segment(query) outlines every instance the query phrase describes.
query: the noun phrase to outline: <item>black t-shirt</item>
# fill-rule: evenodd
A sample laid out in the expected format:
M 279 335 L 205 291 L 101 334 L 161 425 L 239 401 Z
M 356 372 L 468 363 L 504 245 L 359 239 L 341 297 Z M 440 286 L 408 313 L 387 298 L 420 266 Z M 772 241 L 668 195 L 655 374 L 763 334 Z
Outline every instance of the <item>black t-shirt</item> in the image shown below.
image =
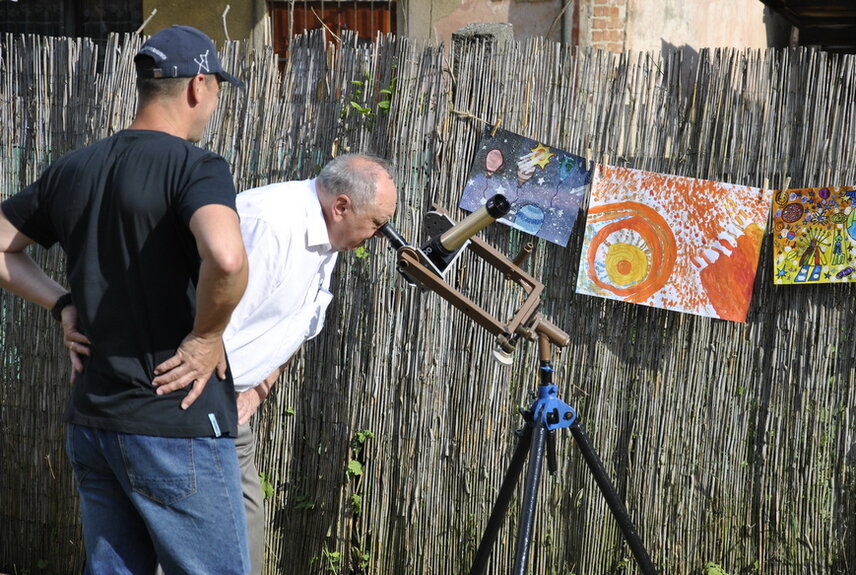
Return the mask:
M 73 423 L 128 433 L 177 437 L 236 435 L 237 418 L 231 374 L 222 382 L 213 374 L 202 394 L 186 412 L 179 407 L 189 388 L 158 397 L 152 385 L 154 367 L 172 356 L 184 337 L 192 330 L 195 314 L 195 287 L 201 262 L 189 224 L 192 214 L 203 205 L 220 204 L 235 209 L 235 190 L 226 161 L 221 157 L 166 133 L 128 129 L 86 148 L 67 154 L 50 166 L 36 182 L 1 204 L 4 215 L 23 233 L 46 248 L 59 241 L 67 256 L 67 277 L 78 313 L 80 330 L 92 340 L 91 356 L 73 388 L 64 419 Z

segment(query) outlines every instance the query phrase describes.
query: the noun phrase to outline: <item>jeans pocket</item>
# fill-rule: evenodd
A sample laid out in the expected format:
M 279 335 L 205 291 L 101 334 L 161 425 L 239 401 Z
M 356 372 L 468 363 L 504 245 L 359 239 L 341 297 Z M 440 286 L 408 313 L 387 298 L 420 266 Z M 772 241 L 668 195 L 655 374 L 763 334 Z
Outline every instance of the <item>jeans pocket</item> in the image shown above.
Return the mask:
M 164 505 L 171 505 L 196 493 L 197 486 L 192 439 L 119 434 L 119 444 L 131 488 L 142 496 Z

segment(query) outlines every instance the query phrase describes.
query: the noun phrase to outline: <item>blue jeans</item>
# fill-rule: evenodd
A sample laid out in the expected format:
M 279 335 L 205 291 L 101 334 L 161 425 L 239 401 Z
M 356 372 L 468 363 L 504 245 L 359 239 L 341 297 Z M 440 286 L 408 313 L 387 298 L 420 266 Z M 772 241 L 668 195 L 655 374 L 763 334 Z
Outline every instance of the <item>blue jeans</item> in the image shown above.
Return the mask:
M 167 575 L 190 574 L 244 575 L 250 571 L 245 516 L 242 498 L 241 479 L 233 438 L 171 438 L 126 434 L 69 424 L 66 435 L 66 452 L 72 464 L 80 498 L 80 509 L 87 558 L 85 574 L 115 574 L 152 575 L 158 561 Z

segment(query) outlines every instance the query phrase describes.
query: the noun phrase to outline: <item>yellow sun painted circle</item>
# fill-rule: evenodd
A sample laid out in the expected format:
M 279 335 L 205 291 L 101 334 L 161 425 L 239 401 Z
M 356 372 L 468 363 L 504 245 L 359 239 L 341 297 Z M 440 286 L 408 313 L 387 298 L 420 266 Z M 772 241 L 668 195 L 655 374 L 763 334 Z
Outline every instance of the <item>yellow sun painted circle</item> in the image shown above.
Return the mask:
M 606 265 L 606 272 L 609 279 L 615 286 L 629 286 L 639 282 L 646 278 L 648 274 L 648 259 L 645 253 L 640 247 L 629 244 L 619 243 L 610 245 L 607 250 L 605 261 Z

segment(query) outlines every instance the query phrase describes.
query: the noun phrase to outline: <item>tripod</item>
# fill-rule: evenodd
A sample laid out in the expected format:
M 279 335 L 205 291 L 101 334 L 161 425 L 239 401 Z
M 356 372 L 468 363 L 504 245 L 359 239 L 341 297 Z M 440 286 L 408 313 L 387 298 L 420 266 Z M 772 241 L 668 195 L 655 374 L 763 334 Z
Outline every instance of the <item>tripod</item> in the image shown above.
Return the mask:
M 552 380 L 553 373 L 551 343 L 547 334 L 538 333 L 540 383 L 536 399 L 527 411 L 522 412 L 526 426 L 518 432 L 518 443 L 507 471 L 470 571 L 470 575 L 479 575 L 483 573 L 526 460 L 530 454 L 524 486 L 512 575 L 525 575 L 529 557 L 529 549 L 543 459 L 546 457 L 549 472 L 554 475 L 557 467 L 555 436 L 557 428 L 569 428 L 588 466 L 644 575 L 656 575 L 656 570 L 633 525 L 622 501 L 612 484 L 597 453 L 593 448 L 575 410 L 558 398 L 558 391 Z
M 501 363 L 509 363 L 517 342 L 522 339 L 537 340 L 540 364 L 540 383 L 535 402 L 523 414 L 526 425 L 519 433 L 519 441 L 476 555 L 470 575 L 482 575 L 527 457 L 531 451 L 524 491 L 513 575 L 525 575 L 542 463 L 545 455 L 552 475 L 556 470 L 555 430 L 569 427 L 578 446 L 644 575 L 656 575 L 656 570 L 630 520 L 626 508 L 614 488 L 598 455 L 592 447 L 575 410 L 558 399 L 558 389 L 552 382 L 552 345 L 562 347 L 568 344 L 569 336 L 537 311 L 544 285 L 520 267 L 533 248 L 530 242 L 513 261 L 473 235 L 509 210 L 509 204 L 503 196 L 497 194 L 483 207 L 458 224 L 454 224 L 442 208 L 437 207 L 425 217 L 425 225 L 431 239 L 420 249 L 408 244 L 388 222 L 378 230 L 390 243 L 397 255 L 397 267 L 408 283 L 435 292 L 496 337 L 498 348 L 493 354 Z M 524 290 L 527 297 L 507 323 L 499 320 L 444 280 L 443 275 L 460 252 L 466 248 Z

